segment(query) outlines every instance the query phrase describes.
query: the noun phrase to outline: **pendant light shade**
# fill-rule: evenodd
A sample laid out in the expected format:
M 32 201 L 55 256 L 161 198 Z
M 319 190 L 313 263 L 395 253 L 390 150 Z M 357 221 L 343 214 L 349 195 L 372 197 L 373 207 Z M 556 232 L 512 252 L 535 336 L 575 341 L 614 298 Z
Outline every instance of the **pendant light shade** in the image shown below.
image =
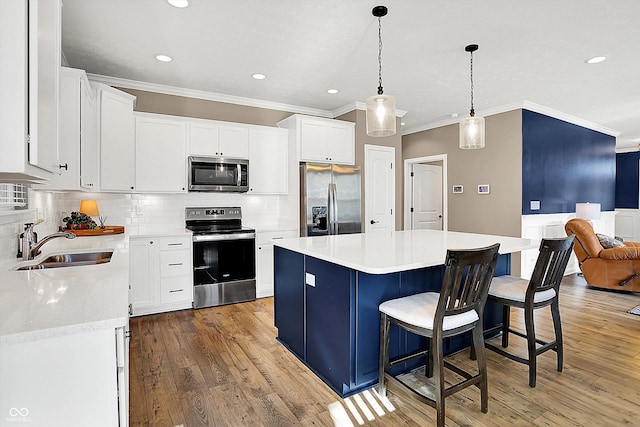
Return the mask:
M 482 117 L 471 116 L 460 121 L 460 133 L 459 148 L 464 149 L 480 149 L 485 147 L 485 119 Z
M 374 137 L 382 137 L 394 135 L 396 132 L 395 97 L 387 95 L 381 94 L 368 97 L 366 103 L 366 117 L 367 135 Z
M 459 134 L 459 148 L 464 149 L 480 149 L 485 147 L 485 118 L 475 116 L 475 113 L 473 103 L 473 91 L 474 87 L 473 82 L 473 52 L 478 50 L 478 44 L 473 44 L 465 47 L 465 51 L 470 53 L 470 71 L 471 93 L 471 102 L 470 117 L 464 118 L 460 121 Z
M 388 9 L 384 6 L 375 6 L 372 11 L 373 16 L 378 17 L 378 37 L 379 41 L 378 58 L 379 84 L 377 94 L 367 98 L 366 105 L 366 132 L 368 136 L 375 137 L 384 137 L 396 134 L 396 126 L 395 97 L 383 94 L 381 65 L 382 63 L 381 55 L 382 49 L 381 26 L 381 17 L 387 15 Z

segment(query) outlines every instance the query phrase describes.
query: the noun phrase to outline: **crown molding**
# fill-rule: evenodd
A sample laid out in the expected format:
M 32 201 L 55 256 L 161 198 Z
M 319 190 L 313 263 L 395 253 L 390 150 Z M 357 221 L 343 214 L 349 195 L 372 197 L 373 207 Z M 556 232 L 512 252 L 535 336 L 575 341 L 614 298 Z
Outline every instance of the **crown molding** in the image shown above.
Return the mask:
M 204 91 L 138 81 L 108 76 L 86 73 L 90 81 L 118 87 L 186 97 L 232 104 L 290 112 L 300 114 L 304 114 L 323 117 L 332 118 L 332 112 L 330 111 L 267 101 L 222 94 Z
M 586 128 L 615 137 L 619 136 L 621 132 L 610 128 L 605 127 L 569 114 L 564 113 L 554 109 L 536 104 L 525 100 L 522 108 L 531 111 L 549 116 L 561 120 Z
M 530 102 L 525 100 L 521 103 L 513 103 L 479 111 L 476 115 L 485 117 L 519 109 L 524 109 L 554 118 L 615 137 L 619 136 L 620 132 L 597 124 L 559 111 L 554 109 Z M 449 118 L 426 124 L 405 129 L 402 133 L 403 136 L 458 123 L 461 119 L 458 117 L 454 118 Z

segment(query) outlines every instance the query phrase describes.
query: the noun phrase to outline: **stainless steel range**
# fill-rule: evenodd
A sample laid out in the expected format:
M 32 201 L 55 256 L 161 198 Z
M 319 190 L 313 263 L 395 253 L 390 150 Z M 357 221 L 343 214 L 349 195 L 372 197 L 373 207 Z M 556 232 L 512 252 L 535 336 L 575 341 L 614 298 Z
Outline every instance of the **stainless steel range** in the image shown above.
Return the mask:
M 255 229 L 242 227 L 241 207 L 194 207 L 185 209 L 186 227 L 193 232 L 194 295 L 193 308 L 199 308 L 255 300 L 256 296 L 255 263 Z

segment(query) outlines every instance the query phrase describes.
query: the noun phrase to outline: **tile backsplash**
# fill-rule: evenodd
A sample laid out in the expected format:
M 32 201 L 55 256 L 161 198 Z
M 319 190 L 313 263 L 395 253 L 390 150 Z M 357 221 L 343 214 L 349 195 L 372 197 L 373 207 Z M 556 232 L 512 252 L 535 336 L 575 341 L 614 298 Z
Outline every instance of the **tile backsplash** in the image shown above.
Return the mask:
M 24 211 L 0 211 L 0 264 L 15 259 L 18 247 L 18 235 L 23 228 L 23 224 L 40 218 L 45 221 L 35 228 L 41 238 L 55 231 L 62 225 L 62 218 L 78 210 L 82 199 L 96 199 L 101 216 L 107 217 L 105 225 L 124 225 L 126 234 L 137 234 L 150 227 L 170 230 L 184 227 L 184 211 L 186 206 L 240 206 L 243 210 L 243 225 L 259 229 L 283 226 L 296 229 L 295 214 L 288 214 L 281 212 L 280 195 L 254 195 L 227 193 L 144 194 L 65 192 L 29 191 L 29 209 Z

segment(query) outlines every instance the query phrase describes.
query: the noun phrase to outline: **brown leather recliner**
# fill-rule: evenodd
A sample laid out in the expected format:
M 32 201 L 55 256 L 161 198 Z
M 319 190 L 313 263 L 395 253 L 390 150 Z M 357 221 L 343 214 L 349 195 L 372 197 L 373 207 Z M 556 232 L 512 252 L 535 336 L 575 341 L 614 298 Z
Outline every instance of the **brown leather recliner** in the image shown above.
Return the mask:
M 575 235 L 574 252 L 578 259 L 580 268 L 588 284 L 593 287 L 635 292 L 640 292 L 640 242 L 624 242 L 625 247 L 604 249 L 590 223 L 583 219 L 576 218 L 566 222 L 565 229 L 568 236 Z

